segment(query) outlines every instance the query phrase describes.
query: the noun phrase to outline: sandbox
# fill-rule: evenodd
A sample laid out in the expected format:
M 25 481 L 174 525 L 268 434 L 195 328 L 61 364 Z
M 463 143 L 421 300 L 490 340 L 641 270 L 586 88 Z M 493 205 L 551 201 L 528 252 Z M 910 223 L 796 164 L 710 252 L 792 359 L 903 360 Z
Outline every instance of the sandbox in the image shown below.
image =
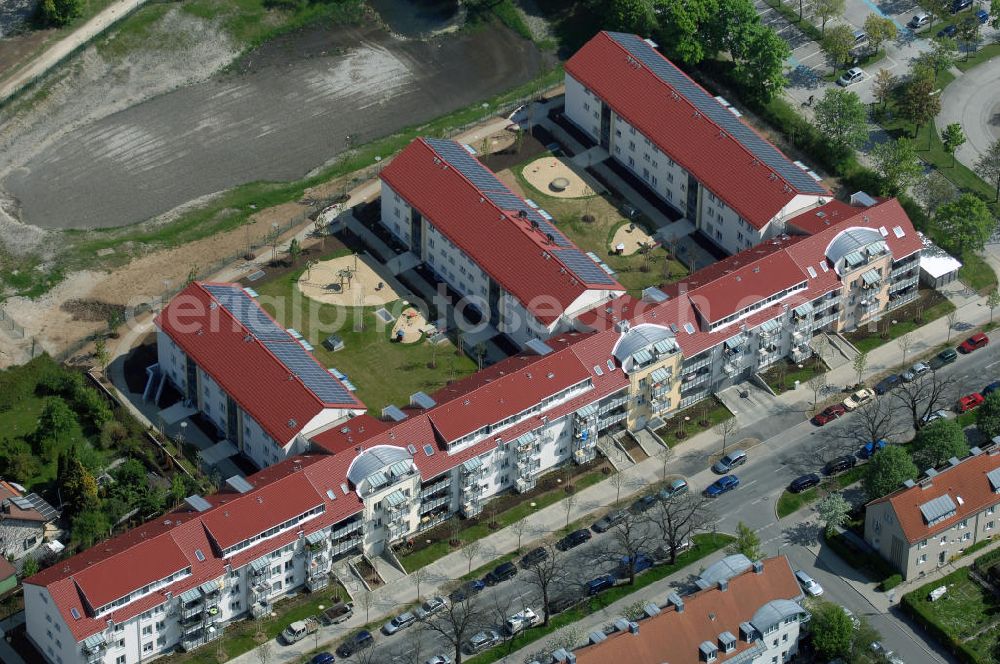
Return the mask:
M 614 252 L 619 245 L 625 246 L 620 255 L 632 255 L 639 251 L 641 245 L 644 244 L 652 247 L 658 244 L 645 231 L 642 227 L 636 224 L 626 223 L 618 227 L 612 239 L 609 249 Z
M 400 295 L 393 289 L 389 282 L 384 280 L 369 263 L 367 257 L 345 256 L 311 265 L 300 277 L 297 284 L 300 291 L 307 297 L 325 304 L 345 306 L 379 306 L 400 299 Z
M 557 198 L 576 198 L 594 195 L 594 191 L 588 186 L 584 180 L 562 161 L 555 157 L 544 157 L 527 164 L 522 171 L 523 177 L 536 189 L 550 196 Z

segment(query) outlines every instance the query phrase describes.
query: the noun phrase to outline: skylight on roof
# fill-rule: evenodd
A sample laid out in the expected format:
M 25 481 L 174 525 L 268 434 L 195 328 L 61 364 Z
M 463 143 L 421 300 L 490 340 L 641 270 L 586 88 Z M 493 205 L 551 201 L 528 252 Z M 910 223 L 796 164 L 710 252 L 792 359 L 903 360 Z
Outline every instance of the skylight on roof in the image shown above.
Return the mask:
M 829 268 L 826 262 L 821 262 L 819 265 L 823 272 L 828 272 Z
M 207 559 L 201 549 L 196 549 L 194 553 L 196 558 L 199 562 L 203 562 Z
M 411 455 L 416 454 L 417 451 L 415 446 L 413 444 L 409 444 L 408 443 L 407 448 Z
M 603 371 L 600 365 L 596 365 L 592 368 L 594 369 L 594 373 L 598 376 L 602 376 L 603 375 Z
M 687 334 L 694 334 L 695 330 L 693 325 L 690 323 L 685 323 L 684 325 L 684 329 Z
M 897 226 L 899 225 L 893 227 L 893 231 L 895 235 L 897 238 L 901 238 L 905 236 L 905 233 L 901 226 Z
M 811 266 L 807 266 L 807 271 L 810 277 L 814 279 L 818 277 L 816 270 Z
M 880 233 L 883 237 L 887 237 L 888 235 L 888 231 L 884 226 L 880 226 L 878 229 Z
M 77 620 L 81 619 L 81 615 L 76 607 L 71 607 L 70 611 L 73 618 Z
M 336 496 L 335 492 L 331 489 L 326 490 L 326 495 L 332 500 L 336 500 Z
M 347 483 L 345 482 L 340 484 L 340 487 L 344 495 L 346 495 L 349 493 L 349 489 Z
M 434 452 L 434 451 L 433 447 L 429 444 L 425 444 L 423 447 L 424 452 L 427 457 L 433 456 Z
M 613 360 L 609 359 L 607 361 L 607 366 L 609 371 L 612 372 L 614 371 L 615 367 Z

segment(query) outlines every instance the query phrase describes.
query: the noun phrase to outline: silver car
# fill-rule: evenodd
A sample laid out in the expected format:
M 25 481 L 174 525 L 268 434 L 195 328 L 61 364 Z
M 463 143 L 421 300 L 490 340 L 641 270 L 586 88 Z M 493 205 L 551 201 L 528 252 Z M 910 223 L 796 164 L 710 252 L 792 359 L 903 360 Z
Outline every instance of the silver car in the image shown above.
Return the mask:
M 479 632 L 472 636 L 467 644 L 467 651 L 471 654 L 475 654 L 494 646 L 498 644 L 501 640 L 500 636 L 497 631 L 490 629 Z
M 901 374 L 901 376 L 904 382 L 911 382 L 917 377 L 929 371 L 930 371 L 930 366 L 923 362 L 918 362 L 909 369 Z
M 416 616 L 411 612 L 404 612 L 393 618 L 383 626 L 382 631 L 387 635 L 391 635 L 403 629 L 412 625 L 416 620 Z
M 853 67 L 845 72 L 841 76 L 837 81 L 837 84 L 843 87 L 847 87 L 863 80 L 865 75 L 862 69 L 857 67 Z

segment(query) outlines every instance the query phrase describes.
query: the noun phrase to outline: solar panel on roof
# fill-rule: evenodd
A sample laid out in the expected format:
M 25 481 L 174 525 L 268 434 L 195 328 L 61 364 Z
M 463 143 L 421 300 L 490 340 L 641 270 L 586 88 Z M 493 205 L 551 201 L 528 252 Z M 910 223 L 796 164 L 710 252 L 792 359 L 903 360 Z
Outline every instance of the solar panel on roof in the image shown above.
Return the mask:
M 583 282 L 590 283 L 614 285 L 614 281 L 603 269 L 581 251 L 574 248 L 554 249 L 552 253 Z
M 792 163 L 773 146 L 748 127 L 643 40 L 635 35 L 623 33 L 609 33 L 612 39 L 623 47 L 662 80 L 682 95 L 714 123 L 748 149 L 759 159 L 788 182 L 802 191 L 821 194 L 827 193 L 813 178 Z
M 349 402 L 353 400 L 347 388 L 327 371 L 322 368 L 310 354 L 297 343 L 279 343 L 265 340 L 264 345 L 279 359 L 292 374 L 300 378 L 306 387 L 325 403 L 338 403 Z
M 275 323 L 251 297 L 238 286 L 230 286 L 214 284 L 203 286 L 220 305 L 224 308 L 257 338 L 261 340 L 288 340 L 288 333 Z
M 949 494 L 945 494 L 922 504 L 919 508 L 927 524 L 931 524 L 955 513 L 957 509 Z

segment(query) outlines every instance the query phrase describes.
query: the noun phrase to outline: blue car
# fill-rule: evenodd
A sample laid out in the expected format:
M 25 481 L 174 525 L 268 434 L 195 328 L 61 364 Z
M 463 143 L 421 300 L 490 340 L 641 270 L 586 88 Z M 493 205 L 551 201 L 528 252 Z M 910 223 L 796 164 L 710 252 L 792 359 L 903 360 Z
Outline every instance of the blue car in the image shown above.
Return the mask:
M 486 583 L 482 580 L 476 579 L 467 582 L 450 594 L 449 597 L 453 602 L 461 602 L 472 596 L 476 595 L 486 587 Z
M 886 377 L 877 384 L 874 389 L 878 395 L 883 395 L 894 388 L 902 382 L 902 377 L 897 374 L 893 374 Z
M 594 579 L 587 583 L 587 596 L 593 596 L 604 590 L 615 585 L 615 578 L 609 574 L 604 574 Z
M 321 652 L 316 655 L 310 660 L 310 664 L 332 664 L 335 660 L 334 654 L 327 652 Z
M 947 25 L 936 34 L 937 38 L 950 38 L 955 36 L 957 32 L 957 27 L 954 25 Z
M 986 10 L 982 9 L 978 9 L 975 13 L 976 18 L 980 24 L 986 24 L 989 19 L 989 14 Z
M 868 459 L 878 451 L 884 449 L 887 443 L 884 439 L 872 442 L 869 442 L 862 446 L 857 453 L 858 458 L 863 460 Z
M 739 486 L 740 481 L 738 477 L 734 475 L 725 475 L 705 489 L 704 494 L 705 496 L 714 498 L 734 489 Z
M 989 395 L 991 393 L 1000 389 L 1000 381 L 994 381 L 989 384 L 983 388 L 980 392 L 984 397 Z
M 638 553 L 635 558 L 634 571 L 637 574 L 653 566 L 653 562 L 645 553 Z M 631 560 L 631 556 L 626 555 L 620 559 L 619 576 L 625 578 L 629 576 L 629 568 Z

